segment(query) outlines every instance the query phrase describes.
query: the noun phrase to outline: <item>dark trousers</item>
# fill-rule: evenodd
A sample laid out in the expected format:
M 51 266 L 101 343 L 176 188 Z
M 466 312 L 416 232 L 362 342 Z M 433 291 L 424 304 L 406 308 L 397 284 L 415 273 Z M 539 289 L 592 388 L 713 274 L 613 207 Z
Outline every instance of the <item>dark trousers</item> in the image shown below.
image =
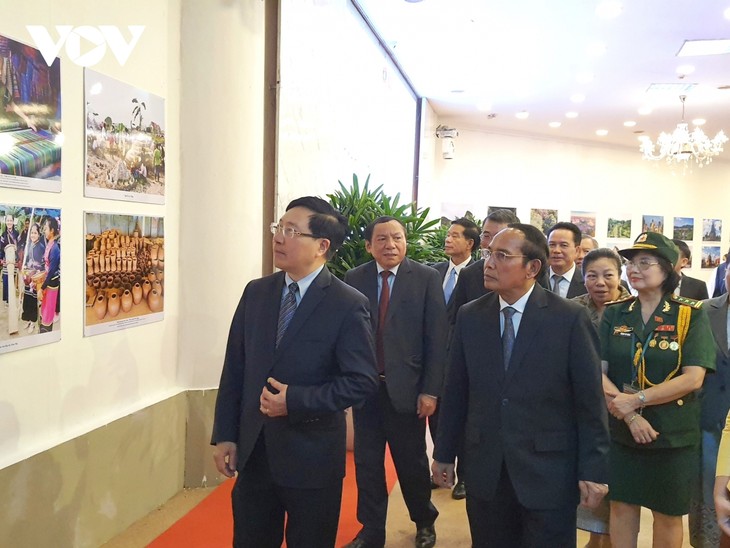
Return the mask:
M 465 452 L 464 450 L 465 438 L 463 428 L 457 440 L 457 444 L 455 470 L 455 482 L 461 481 L 465 481 L 467 468 L 463 456 Z M 431 437 L 435 445 L 438 429 L 440 404 L 439 400 L 439 406 L 437 406 L 437 410 L 428 418 L 428 424 Z
M 289 548 L 319 548 L 334 547 L 338 527 L 342 488 L 342 480 L 334 481 L 331 486 L 318 489 L 302 489 L 283 487 L 275 484 L 272 480 L 262 435 L 259 439 L 243 470 L 238 475 L 232 494 L 234 525 L 234 548 L 280 548 L 284 537 L 284 524 L 286 515 L 286 541 Z
M 560 509 L 541 510 L 529 509 L 519 503 L 506 467 L 503 462 L 500 478 L 495 495 L 491 500 L 478 499 L 467 493 L 466 506 L 472 540 L 472 548 L 540 548 L 549 547 L 576 548 L 576 505 Z
M 354 409 L 353 416 L 355 430 L 354 451 L 358 492 L 357 516 L 363 528 L 359 536 L 370 543 L 381 546 L 384 542 L 388 500 L 384 461 L 385 457 L 385 444 L 388 443 L 410 518 L 418 528 L 432 525 L 439 513 L 431 502 L 430 473 L 425 440 L 426 419 L 419 419 L 414 409 L 412 413 L 399 413 L 393 407 L 387 392 L 385 383 L 381 381 L 379 392 L 366 401 L 362 408 Z

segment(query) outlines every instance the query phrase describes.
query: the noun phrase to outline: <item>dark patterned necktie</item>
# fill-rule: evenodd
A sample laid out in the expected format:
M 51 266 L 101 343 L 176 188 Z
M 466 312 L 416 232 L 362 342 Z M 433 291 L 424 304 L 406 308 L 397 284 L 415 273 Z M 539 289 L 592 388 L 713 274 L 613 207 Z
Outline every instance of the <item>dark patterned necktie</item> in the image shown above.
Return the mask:
M 381 293 L 379 301 L 378 325 L 376 333 L 376 352 L 378 372 L 384 374 L 384 344 L 383 339 L 385 328 L 385 323 L 390 296 L 390 287 L 388 282 L 389 278 L 393 273 L 389 271 L 382 271 L 380 274 L 382 281 Z
M 502 310 L 505 320 L 504 329 L 502 337 L 503 354 L 504 362 L 504 370 L 508 369 L 515 339 L 515 332 L 512 318 L 516 311 L 513 307 L 506 307 Z
M 296 297 L 296 293 L 298 290 L 298 284 L 295 281 L 288 286 L 289 290 L 282 300 L 279 314 L 276 341 L 277 348 L 297 308 Z

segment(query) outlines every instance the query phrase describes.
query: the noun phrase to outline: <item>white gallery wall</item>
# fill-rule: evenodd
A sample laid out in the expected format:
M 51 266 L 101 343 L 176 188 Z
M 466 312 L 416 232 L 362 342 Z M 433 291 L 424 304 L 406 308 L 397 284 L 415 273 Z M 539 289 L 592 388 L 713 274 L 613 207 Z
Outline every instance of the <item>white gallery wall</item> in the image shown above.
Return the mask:
M 172 395 L 178 392 L 178 267 L 180 188 L 179 141 L 180 129 L 180 6 L 177 0 L 132 0 L 117 2 L 35 0 L 31 2 L 14 3 L 1 0 L 0 33 L 22 43 L 33 44 L 25 25 L 45 25 L 54 39 L 58 36 L 54 25 L 117 25 L 129 40 L 127 25 L 145 25 L 145 29 L 125 65 L 120 65 L 108 47 L 104 58 L 93 69 L 166 99 L 166 204 L 157 205 L 84 198 L 84 111 L 83 70 L 61 48 L 61 83 L 64 141 L 61 194 L 1 188 L 0 201 L 9 204 L 33 204 L 62 209 L 61 307 L 62 335 L 60 342 L 4 354 L 0 358 L 0 469 Z M 165 216 L 166 264 L 164 321 L 93 337 L 83 338 L 85 283 L 84 211 Z
M 730 236 L 730 149 L 710 165 L 683 173 L 682 169 L 672 169 L 663 163 L 643 160 L 638 149 L 613 148 L 526 136 L 496 134 L 473 128 L 464 127 L 447 119 L 439 122 L 459 129 L 454 159 L 443 160 L 439 142 L 434 143 L 434 178 L 428 189 L 421 189 L 418 194 L 429 201 L 418 204 L 430 206 L 435 216 L 456 211 L 463 213 L 467 208 L 479 218 L 485 217 L 490 206 L 516 207 L 521 221 L 530 223 L 530 208 L 558 209 L 558 220 L 570 221 L 571 211 L 596 212 L 596 237 L 602 245 L 617 243 L 606 238 L 608 216 L 632 219 L 632 239 L 641 232 L 642 215 L 664 215 L 665 235 L 672 238 L 673 217 L 692 217 L 695 221 L 694 241 L 689 242 L 694 257 L 692 269 L 684 271 L 690 275 L 705 280 L 710 271 L 698 268 L 702 245 L 720 245 L 723 254 L 728 250 Z M 723 220 L 722 242 L 702 242 L 702 222 L 705 218 Z M 674 123 L 668 119 L 668 129 Z

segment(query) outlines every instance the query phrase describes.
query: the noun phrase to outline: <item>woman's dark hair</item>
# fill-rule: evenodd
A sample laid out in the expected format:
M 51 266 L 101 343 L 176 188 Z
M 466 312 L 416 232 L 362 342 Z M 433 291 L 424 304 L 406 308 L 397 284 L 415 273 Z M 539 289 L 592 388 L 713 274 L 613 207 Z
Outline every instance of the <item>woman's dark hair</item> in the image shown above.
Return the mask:
M 650 250 L 646 250 L 646 252 L 656 258 L 660 269 L 666 274 L 666 278 L 660 286 L 663 294 L 672 293 L 679 283 L 681 278 L 680 274 L 675 271 L 674 267 L 670 261 L 658 254 L 654 253 Z
M 59 225 L 57 219 L 56 219 L 50 215 L 46 217 L 45 222 L 53 232 L 55 236 L 58 236 L 59 232 Z
M 586 272 L 589 266 L 594 262 L 602 258 L 606 258 L 615 262 L 616 268 L 620 275 L 622 266 L 621 257 L 614 250 L 607 248 L 598 248 L 591 251 L 585 255 L 582 265 L 582 275 L 585 279 Z

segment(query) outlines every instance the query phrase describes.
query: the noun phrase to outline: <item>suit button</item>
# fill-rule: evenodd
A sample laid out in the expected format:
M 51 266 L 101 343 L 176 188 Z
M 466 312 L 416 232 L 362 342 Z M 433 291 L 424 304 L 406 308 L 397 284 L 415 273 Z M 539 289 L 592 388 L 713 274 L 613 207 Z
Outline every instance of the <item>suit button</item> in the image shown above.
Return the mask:
M 509 401 L 507 398 L 504 398 L 501 403 L 503 407 L 504 406 L 507 406 Z

